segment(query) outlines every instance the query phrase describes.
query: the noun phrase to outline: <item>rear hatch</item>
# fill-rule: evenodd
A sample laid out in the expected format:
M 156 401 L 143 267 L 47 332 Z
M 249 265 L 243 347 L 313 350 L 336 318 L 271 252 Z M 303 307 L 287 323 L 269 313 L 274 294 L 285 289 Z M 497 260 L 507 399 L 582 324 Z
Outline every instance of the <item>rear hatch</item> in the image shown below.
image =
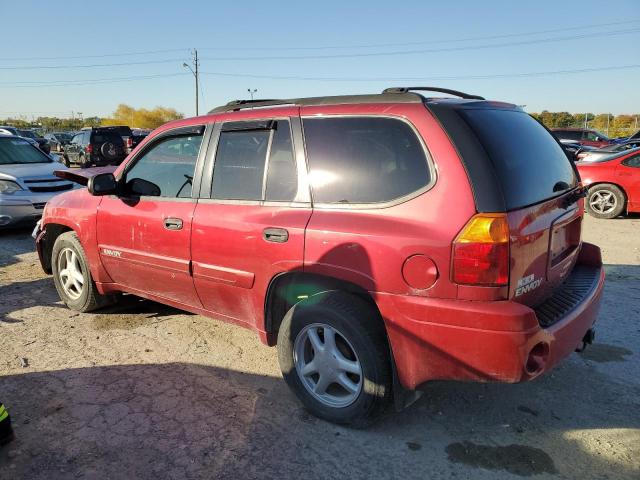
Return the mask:
M 427 105 L 440 121 L 459 151 L 473 187 L 477 210 L 481 213 L 506 213 L 509 228 L 510 246 L 508 297 L 513 300 L 534 307 L 545 301 L 570 274 L 574 266 L 580 249 L 583 209 L 577 172 L 556 139 L 538 122 L 520 109 L 512 105 L 485 101 L 463 102 L 444 102 Z

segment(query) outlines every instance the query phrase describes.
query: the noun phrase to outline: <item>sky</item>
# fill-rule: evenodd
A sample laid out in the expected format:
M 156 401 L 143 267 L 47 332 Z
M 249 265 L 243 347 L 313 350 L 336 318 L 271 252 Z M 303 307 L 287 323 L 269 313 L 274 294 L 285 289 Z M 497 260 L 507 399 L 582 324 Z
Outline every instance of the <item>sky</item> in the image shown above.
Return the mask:
M 188 116 L 195 115 L 194 77 L 182 64 L 190 61 L 194 47 L 200 56 L 200 114 L 236 98 L 249 98 L 248 89 L 257 89 L 256 98 L 283 98 L 379 92 L 386 87 L 425 85 L 451 88 L 525 106 L 530 113 L 543 110 L 621 114 L 640 112 L 640 0 L 578 1 L 392 1 L 225 1 L 60 1 L 0 0 L 3 42 L 0 51 L 0 118 L 50 116 L 109 116 L 121 102 L 137 108 L 171 107 Z

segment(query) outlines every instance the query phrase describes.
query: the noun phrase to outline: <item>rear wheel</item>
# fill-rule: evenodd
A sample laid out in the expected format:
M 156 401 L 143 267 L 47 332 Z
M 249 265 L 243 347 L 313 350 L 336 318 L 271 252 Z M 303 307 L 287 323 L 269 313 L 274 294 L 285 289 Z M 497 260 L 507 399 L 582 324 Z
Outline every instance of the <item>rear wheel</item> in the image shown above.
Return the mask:
M 62 158 L 62 162 L 66 167 L 70 167 L 71 165 L 71 163 L 69 159 L 66 155 L 63 155 Z
M 331 422 L 359 427 L 365 426 L 385 410 L 391 395 L 391 367 L 389 349 L 382 320 L 377 311 L 360 298 L 341 292 L 328 292 L 310 298 L 292 307 L 283 319 L 278 336 L 278 352 L 280 365 L 284 379 L 306 408 L 315 415 Z
M 56 239 L 52 251 L 52 269 L 55 286 L 61 299 L 70 309 L 82 312 L 88 312 L 113 303 L 115 297 L 101 295 L 92 279 L 84 250 L 75 232 L 67 232 L 62 234 Z
M 624 210 L 626 198 L 622 190 L 615 185 L 609 184 L 601 184 L 593 186 L 589 189 L 586 204 L 586 209 L 589 214 L 597 218 L 608 219 L 614 218 L 620 215 Z

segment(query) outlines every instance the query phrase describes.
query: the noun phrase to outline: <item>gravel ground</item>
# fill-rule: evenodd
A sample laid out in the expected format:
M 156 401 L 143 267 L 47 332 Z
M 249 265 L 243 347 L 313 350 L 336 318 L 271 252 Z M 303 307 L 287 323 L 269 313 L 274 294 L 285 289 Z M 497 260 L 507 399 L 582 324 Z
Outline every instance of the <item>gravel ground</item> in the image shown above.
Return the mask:
M 60 304 L 51 279 L 41 272 L 28 230 L 0 233 L 0 398 L 12 412 L 17 439 L 0 451 L 0 479 L 239 478 L 455 478 L 494 479 L 524 478 L 640 479 L 640 217 L 604 221 L 586 219 L 584 238 L 602 246 L 608 277 L 598 328 L 597 343 L 584 354 L 575 354 L 549 374 L 531 383 L 512 385 L 439 382 L 427 385 L 423 398 L 401 413 L 390 413 L 369 430 L 357 431 L 331 425 L 306 414 L 280 378 L 275 350 L 262 345 L 252 332 L 150 302 L 132 298 L 112 309 L 94 314 L 77 314 Z

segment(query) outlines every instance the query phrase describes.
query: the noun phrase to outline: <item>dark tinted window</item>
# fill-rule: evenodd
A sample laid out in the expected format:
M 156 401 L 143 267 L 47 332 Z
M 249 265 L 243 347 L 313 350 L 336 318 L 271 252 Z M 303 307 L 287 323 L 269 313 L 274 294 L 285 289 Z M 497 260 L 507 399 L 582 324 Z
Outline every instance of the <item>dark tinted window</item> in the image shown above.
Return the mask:
M 176 198 L 187 198 L 191 196 L 192 184 L 196 162 L 202 139 L 201 135 L 169 137 L 155 144 L 140 157 L 136 161 L 132 168 L 127 171 L 126 176 L 127 186 L 135 185 L 135 178 L 154 184 L 159 190 L 158 196 Z
M 309 118 L 304 120 L 304 132 L 314 201 L 321 203 L 363 203 L 386 202 L 406 195 L 425 187 L 431 180 L 425 152 L 413 129 L 403 121 L 389 118 Z
M 92 143 L 101 144 L 99 143 L 112 142 L 118 144 L 123 142 L 122 138 L 117 132 L 113 131 L 101 131 L 103 132 L 98 131 L 93 133 L 91 140 Z
M 214 164 L 212 198 L 226 200 L 251 200 L 290 201 L 294 199 L 297 191 L 297 175 L 292 146 L 289 122 L 278 120 L 272 128 L 258 127 L 254 130 L 242 130 L 242 122 L 234 122 L 233 127 L 238 129 L 221 132 Z M 267 155 L 270 151 L 270 160 L 265 185 L 265 171 Z
M 640 167 L 640 155 L 636 155 L 636 156 L 631 157 L 622 161 L 621 163 L 626 166 L 631 167 Z
M 576 185 L 576 176 L 572 165 L 555 139 L 535 120 L 527 114 L 519 111 L 491 109 L 469 109 L 462 109 L 461 113 L 475 132 L 493 164 L 495 172 L 502 187 L 507 209 L 511 210 L 539 202 L 554 196 Z
M 580 131 L 553 131 L 553 133 L 557 138 L 561 139 L 574 140 L 578 141 L 582 139 L 582 132 Z

